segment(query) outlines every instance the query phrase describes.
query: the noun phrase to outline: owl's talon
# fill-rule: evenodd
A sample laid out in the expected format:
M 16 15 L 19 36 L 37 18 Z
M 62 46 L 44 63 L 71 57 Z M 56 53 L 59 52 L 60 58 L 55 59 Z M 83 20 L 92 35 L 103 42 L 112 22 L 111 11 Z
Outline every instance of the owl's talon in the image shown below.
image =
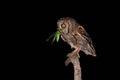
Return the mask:
M 69 53 L 68 52 L 67 57 L 76 57 L 80 58 L 79 53 L 75 54 L 76 53 Z
M 69 53 L 68 52 L 67 57 L 71 57 L 75 54 L 72 53 Z

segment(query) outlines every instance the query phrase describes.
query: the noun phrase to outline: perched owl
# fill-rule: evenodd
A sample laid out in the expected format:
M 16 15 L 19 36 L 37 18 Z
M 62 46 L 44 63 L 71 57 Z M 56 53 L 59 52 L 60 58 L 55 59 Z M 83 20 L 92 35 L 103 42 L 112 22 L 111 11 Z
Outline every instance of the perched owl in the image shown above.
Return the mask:
M 84 26 L 82 26 L 78 23 L 72 18 L 66 17 L 64 18 L 60 18 L 57 23 L 58 27 L 57 29 L 61 32 L 61 37 L 63 40 L 64 41 L 68 43 L 71 47 L 72 48 L 76 49 L 71 53 L 66 56 L 69 56 L 76 55 L 76 52 L 79 57 L 79 51 L 83 51 L 85 54 L 89 55 L 96 56 L 94 47 L 93 46 L 92 41 L 89 35 L 83 27 Z

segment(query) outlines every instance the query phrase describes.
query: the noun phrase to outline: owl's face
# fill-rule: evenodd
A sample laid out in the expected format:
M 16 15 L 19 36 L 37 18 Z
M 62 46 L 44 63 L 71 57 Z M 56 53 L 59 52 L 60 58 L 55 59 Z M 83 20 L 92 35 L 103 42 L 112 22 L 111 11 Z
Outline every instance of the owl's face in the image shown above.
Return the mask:
M 60 18 L 57 23 L 58 27 L 58 30 L 62 31 L 61 32 L 65 34 L 70 33 L 74 31 L 76 26 L 76 22 L 73 18 L 69 18 L 68 17 L 64 18 Z
M 63 33 L 66 33 L 64 34 L 68 33 L 68 30 L 69 26 L 68 21 L 63 18 L 62 18 L 60 19 L 59 19 L 57 23 L 58 29 L 59 30 Z

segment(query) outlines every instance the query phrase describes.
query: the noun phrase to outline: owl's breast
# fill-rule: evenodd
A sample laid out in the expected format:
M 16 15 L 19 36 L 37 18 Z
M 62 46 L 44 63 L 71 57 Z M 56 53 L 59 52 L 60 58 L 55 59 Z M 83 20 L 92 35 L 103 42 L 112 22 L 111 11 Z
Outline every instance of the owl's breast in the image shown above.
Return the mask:
M 69 34 L 62 34 L 61 37 L 64 41 L 68 43 L 71 47 L 75 48 L 76 46 L 80 45 L 80 41 L 81 42 L 79 37 L 75 35 Z
M 70 34 L 62 34 L 61 36 L 65 42 L 70 42 L 74 40 L 74 37 Z

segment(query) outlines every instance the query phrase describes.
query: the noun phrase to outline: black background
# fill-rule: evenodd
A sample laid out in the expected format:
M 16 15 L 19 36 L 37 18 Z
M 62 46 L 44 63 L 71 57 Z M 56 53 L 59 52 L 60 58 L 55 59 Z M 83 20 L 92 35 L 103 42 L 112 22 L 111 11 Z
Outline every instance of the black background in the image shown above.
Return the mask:
M 70 3 L 69 5 L 63 4 L 60 5 L 58 4 L 52 7 L 51 6 L 51 5 L 44 4 L 44 7 L 39 4 L 31 4 L 27 3 L 27 4 L 20 5 L 18 6 L 17 4 L 11 7 L 7 7 L 9 15 L 8 13 L 6 15 L 8 19 L 6 20 L 10 21 L 9 25 L 14 26 L 6 29 L 12 29 L 11 32 L 13 34 L 8 34 L 9 38 L 8 44 L 9 43 L 8 49 L 10 46 L 10 48 L 9 52 L 12 54 L 6 54 L 9 59 L 10 60 L 7 60 L 6 72 L 4 72 L 11 76 L 9 77 L 11 78 L 20 79 L 32 79 L 36 80 L 37 79 L 44 80 L 48 79 L 55 80 L 61 79 L 59 80 L 74 80 L 73 75 L 74 73 L 72 64 L 66 67 L 63 62 L 66 60 L 66 54 L 72 51 L 69 45 L 61 40 L 60 38 L 59 44 L 55 42 L 52 46 L 50 42 L 52 41 L 46 42 L 46 40 L 50 35 L 56 31 L 57 25 L 57 20 L 62 17 L 71 17 L 73 18 L 82 25 L 84 26 L 84 27 L 91 37 L 93 41 L 93 44 L 96 50 L 97 57 L 88 56 L 81 52 L 80 53 L 81 56 L 80 59 L 82 71 L 82 76 L 83 80 L 98 80 L 112 78 L 116 79 L 117 65 L 117 53 L 114 51 L 117 49 L 116 44 L 117 40 L 116 39 L 116 28 L 115 24 L 118 22 L 115 22 L 116 14 L 115 10 L 116 8 L 113 9 L 109 6 L 105 6 L 108 4 L 103 4 L 102 6 L 97 4 L 96 5 L 88 4 L 81 5 L 75 4 L 77 5 L 73 7 Z M 114 12 L 114 14 L 111 13 Z

